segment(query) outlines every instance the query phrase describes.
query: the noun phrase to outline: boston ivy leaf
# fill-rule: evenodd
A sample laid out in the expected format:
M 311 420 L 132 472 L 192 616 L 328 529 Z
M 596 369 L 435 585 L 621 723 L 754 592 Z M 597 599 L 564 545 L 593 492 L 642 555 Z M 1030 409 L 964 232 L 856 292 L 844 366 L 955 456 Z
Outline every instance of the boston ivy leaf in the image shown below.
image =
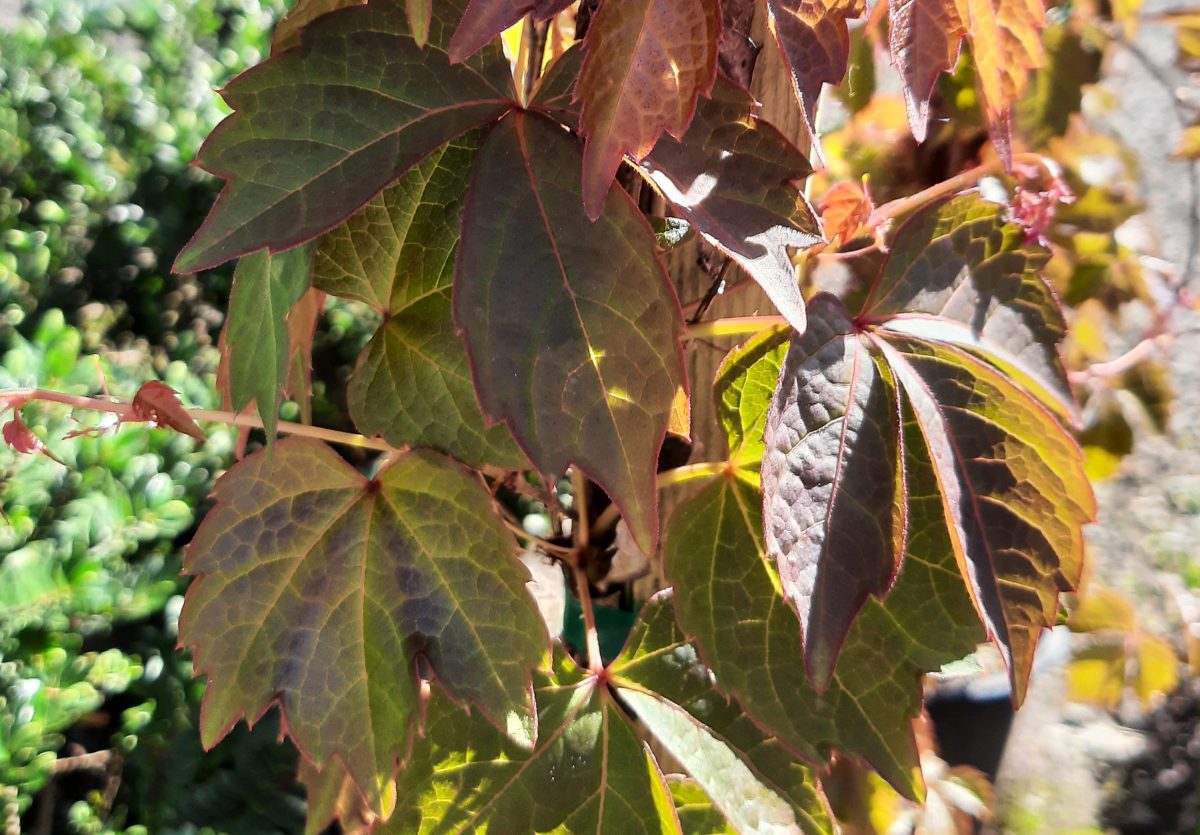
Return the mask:
M 583 49 L 578 45 L 574 45 L 565 52 L 547 68 L 539 82 L 531 102 L 531 107 L 552 117 L 569 126 L 574 130 L 578 130 L 579 122 L 578 104 L 574 99 L 575 88 L 584 57 Z
M 1079 583 L 1084 547 L 1081 527 L 1095 517 L 1095 503 L 1078 447 L 1047 410 L 998 372 L 981 361 L 953 347 L 898 337 L 877 340 L 914 410 L 938 478 L 953 547 L 982 619 L 1010 669 L 1016 701 L 1023 698 L 1039 634 L 1056 621 L 1059 593 L 1071 590 Z
M 513 558 L 514 543 L 495 517 L 488 493 L 472 475 L 447 459 L 421 451 L 400 455 L 375 481 L 364 478 L 323 444 L 305 439 L 286 439 L 271 454 L 261 450 L 229 470 L 215 485 L 216 503 L 187 550 L 185 570 L 198 578 L 189 590 L 180 626 L 180 644 L 194 648 L 195 670 L 209 678 L 200 720 L 203 744 L 213 746 L 241 716 L 254 720 L 276 702 L 282 709 L 289 735 L 313 762 L 323 765 L 338 757 L 375 811 L 383 813 L 385 787 L 412 738 L 419 698 L 417 667 L 426 661 L 442 685 L 457 698 L 473 703 L 479 714 L 530 746 L 536 733 L 528 707 L 531 670 L 544 657 L 546 632 L 525 586 L 527 576 Z
M 716 77 L 716 53 L 721 21 L 718 0 L 624 0 L 601 5 L 588 31 L 586 54 L 578 80 L 577 97 L 582 103 L 581 130 L 585 137 L 583 196 L 589 218 L 596 219 L 604 207 L 609 190 L 624 155 L 629 154 L 639 161 L 648 154 L 664 131 L 682 138 L 694 113 L 699 95 L 709 93 Z
M 714 383 L 717 414 L 728 440 L 730 460 L 743 467 L 753 467 L 756 475 L 765 450 L 763 439 L 769 405 L 773 397 L 791 338 L 791 329 L 780 328 L 763 332 L 732 351 L 726 356 L 718 370 Z
M 453 142 L 420 164 L 325 238 L 317 252 L 314 283 L 323 290 L 368 303 L 385 313 L 385 320 L 362 355 L 348 386 L 350 413 L 360 433 L 379 435 L 397 447 L 411 445 L 432 447 L 470 464 L 520 468 L 524 459 L 504 425 L 489 426 L 476 398 L 464 345 L 452 322 L 451 296 L 462 209 L 470 167 L 479 140 L 473 138 Z
M 714 805 L 699 783 L 682 775 L 668 775 L 668 783 L 683 832 L 698 835 L 737 835 L 737 832 Z
M 665 533 L 666 570 L 675 587 L 676 609 L 680 624 L 709 663 L 722 690 L 735 696 L 755 722 L 793 751 L 815 762 L 825 758 L 830 746 L 867 759 L 899 792 L 916 799 L 921 793 L 920 765 L 910 723 L 922 707 L 920 675 L 968 653 L 982 636 L 955 565 L 936 482 L 921 449 L 908 456 L 909 536 L 903 568 L 885 603 L 870 599 L 851 629 L 828 687 L 818 694 L 798 661 L 803 655 L 799 621 L 779 589 L 779 581 L 763 550 L 760 492 L 734 476 L 716 479 L 677 509 Z M 906 439 L 916 436 L 910 421 L 905 427 Z
M 861 16 L 866 8 L 863 0 L 766 0 L 770 27 L 776 38 L 794 82 L 795 90 L 811 130 L 822 83 L 839 84 L 847 71 L 850 43 L 847 20 Z
M 957 62 L 965 29 L 957 8 L 957 0 L 889 0 L 889 43 L 892 60 L 901 75 L 910 128 L 915 139 L 920 142 L 926 138 L 929 118 L 929 101 L 939 74 L 952 70 Z
M 312 274 L 313 246 L 307 245 L 274 255 L 264 249 L 242 257 L 237 266 L 230 295 L 223 361 L 228 363 L 227 373 L 221 376 L 228 381 L 230 401 L 233 410 L 238 413 L 251 402 L 255 402 L 269 442 L 273 442 L 280 403 L 289 373 L 290 349 L 288 317 L 293 307 L 309 288 Z
M 529 13 L 538 21 L 549 19 L 570 5 L 573 0 L 470 0 L 460 23 L 451 40 L 449 54 L 452 63 L 459 63 L 475 53 L 511 26 L 522 20 Z
M 738 833 L 802 832 L 828 833 L 834 830 L 813 773 L 782 745 L 762 732 L 741 710 L 714 687 L 711 674 L 675 623 L 670 591 L 657 594 L 645 606 L 621 656 L 614 661 L 610 671 L 620 699 L 631 708 L 648 730 L 688 771 Z
M 225 98 L 235 112 L 214 130 L 199 153 L 199 165 L 228 181 L 210 216 L 176 261 L 175 270 L 190 273 L 267 246 L 275 253 L 306 241 L 334 227 L 437 147 L 474 127 L 494 121 L 512 107 L 511 72 L 499 46 L 492 45 L 462 65 L 451 65 L 446 51 L 451 28 L 461 15 L 460 0 L 445 0 L 437 4 L 426 49 L 421 49 L 411 36 L 401 4 L 376 3 L 320 17 L 305 29 L 301 47 L 280 53 L 234 80 L 225 90 Z
M 798 331 L 805 327 L 805 309 L 788 248 L 809 248 L 821 240 L 820 229 L 811 208 L 795 185 L 812 172 L 804 154 L 772 125 L 756 117 L 752 96 L 723 78 L 714 85 L 711 100 L 701 100 L 689 129 L 679 141 L 664 137 L 642 163 L 647 175 L 678 212 L 713 244 L 726 252 L 761 285 L 777 308 Z
M 180 401 L 178 393 L 168 385 L 156 380 L 150 380 L 140 386 L 131 403 L 129 413 L 124 419 L 126 422 L 141 421 L 149 422 L 157 427 L 170 429 L 189 436 L 202 443 L 206 440 L 206 436 Z M 18 449 L 23 452 L 39 451 L 54 458 L 43 446 L 36 450 Z M 6 430 L 6 439 L 12 445 L 19 446 L 8 434 Z M 15 423 L 20 426 L 20 418 L 18 414 Z
M 1011 110 L 1024 92 L 1030 71 L 1041 66 L 1043 58 L 1041 31 L 1045 23 L 1045 9 L 1043 0 L 958 0 L 960 12 L 970 37 L 978 82 L 993 142 L 1002 159 L 1011 165 Z
M 901 226 L 889 245 L 890 255 L 882 267 L 861 316 L 882 324 L 886 330 L 954 344 L 979 352 L 1058 413 L 1074 421 L 1078 411 L 1057 349 L 1067 330 L 1058 301 L 1038 272 L 1048 258 L 1045 251 L 1025 245 L 1025 232 L 1018 225 L 1005 222 L 1003 207 L 970 194 L 932 204 L 918 211 Z
M 536 114 L 519 114 L 506 119 L 491 131 L 476 159 L 466 204 L 453 301 L 456 321 L 464 332 L 480 400 L 487 414 L 507 422 L 517 440 L 542 474 L 557 475 L 573 462 L 609 493 L 621 510 L 642 551 L 652 554 L 657 538 L 656 462 L 670 419 L 673 400 L 684 376 L 679 338 L 682 327 L 681 311 L 657 255 L 652 231 L 623 190 L 612 188 L 599 222 L 589 223 L 580 204 L 579 148 L 573 139 L 556 125 Z
M 538 673 L 534 698 L 538 709 L 539 740 L 533 752 L 522 750 L 485 722 L 440 697 L 431 702 L 426 733 L 416 742 L 409 764 L 399 775 L 399 808 L 390 821 L 376 830 L 380 835 L 419 833 L 462 833 L 589 832 L 625 835 L 667 835 L 680 831 L 660 770 L 607 689 L 561 654 L 552 673 Z
M 302 30 L 321 16 L 342 8 L 365 4 L 366 0 L 298 0 L 294 7 L 278 22 L 273 33 L 271 48 L 273 54 L 296 47 L 300 44 Z
M 810 302 L 808 331 L 792 340 L 767 417 L 764 438 L 766 450 L 761 469 L 767 554 L 777 567 L 784 594 L 798 612 L 804 635 L 804 659 L 813 682 L 822 689 L 832 675 L 839 650 L 852 622 L 870 594 L 881 598 L 891 587 L 903 555 L 906 524 L 897 408 L 890 374 L 878 365 L 868 337 L 859 333 L 839 299 L 823 293 Z

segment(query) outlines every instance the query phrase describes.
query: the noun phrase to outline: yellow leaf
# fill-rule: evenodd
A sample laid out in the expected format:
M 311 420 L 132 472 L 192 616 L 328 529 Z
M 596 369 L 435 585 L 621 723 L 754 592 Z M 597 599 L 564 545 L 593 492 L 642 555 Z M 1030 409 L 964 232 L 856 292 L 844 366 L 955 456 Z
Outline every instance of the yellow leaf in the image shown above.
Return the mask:
M 1136 627 L 1136 616 L 1132 602 L 1128 597 L 1118 591 L 1110 589 L 1089 589 L 1071 615 L 1068 624 L 1073 632 L 1097 632 L 1110 631 L 1124 633 L 1132 632 Z
M 1078 654 L 1068 668 L 1068 700 L 1091 704 L 1114 709 L 1120 702 L 1125 682 L 1125 654 L 1122 644 L 1114 643 L 1087 648 Z

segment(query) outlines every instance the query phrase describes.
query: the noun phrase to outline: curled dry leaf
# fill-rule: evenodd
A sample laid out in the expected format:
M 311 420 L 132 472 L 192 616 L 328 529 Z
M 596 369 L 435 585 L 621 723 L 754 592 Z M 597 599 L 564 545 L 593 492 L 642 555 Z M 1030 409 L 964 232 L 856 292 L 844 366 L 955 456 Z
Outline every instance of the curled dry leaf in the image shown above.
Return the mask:
M 172 388 L 159 381 L 149 381 L 141 386 L 134 398 L 130 415 L 127 420 L 148 422 L 160 428 L 169 428 L 192 437 L 201 443 L 207 439 L 205 434 L 190 416 L 179 400 L 178 396 Z
M 27 426 L 19 414 L 15 414 L 13 418 L 4 425 L 2 432 L 5 443 L 15 451 L 22 454 L 30 454 L 41 453 L 61 464 L 64 463 L 48 449 L 42 441 Z

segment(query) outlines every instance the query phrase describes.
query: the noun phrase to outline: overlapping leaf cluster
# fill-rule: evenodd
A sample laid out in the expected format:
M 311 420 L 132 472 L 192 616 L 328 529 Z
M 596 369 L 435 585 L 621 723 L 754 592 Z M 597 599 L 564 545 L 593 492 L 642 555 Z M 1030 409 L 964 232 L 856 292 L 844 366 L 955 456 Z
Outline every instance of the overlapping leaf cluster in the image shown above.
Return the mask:
M 324 293 L 372 306 L 384 319 L 348 382 L 350 413 L 359 430 L 393 447 L 368 478 L 319 441 L 290 439 L 248 457 L 218 482 L 215 507 L 189 549 L 186 568 L 194 577 L 180 633 L 209 682 L 201 728 L 207 744 L 277 704 L 307 761 L 314 832 L 332 818 L 373 831 L 675 831 L 715 816 L 738 832 L 824 832 L 832 828 L 813 771 L 836 749 L 866 758 L 902 793 L 917 799 L 923 786 L 910 723 L 920 708 L 920 675 L 968 652 L 981 635 L 973 609 L 1008 661 L 1019 699 L 1036 639 L 1080 574 L 1081 528 L 1094 510 L 1077 451 L 1061 425 L 1074 411 L 1056 348 L 1065 328 L 1054 297 L 1037 273 L 1043 260 L 999 207 L 972 195 L 925 207 L 897 230 L 861 310 L 825 294 L 803 299 L 791 253 L 821 240 L 819 225 L 795 184 L 812 172 L 803 153 L 757 114 L 752 97 L 715 71 L 721 10 L 715 0 L 602 2 L 583 45 L 562 55 L 535 91 L 518 90 L 495 33 L 526 15 L 541 20 L 562 11 L 563 2 L 312 2 L 299 4 L 270 59 L 226 88 L 233 112 L 202 149 L 200 165 L 227 181 L 218 203 L 175 267 L 198 271 L 240 256 L 225 344 L 227 393 L 235 410 L 254 402 L 270 431 L 284 392 L 302 393 L 313 318 Z M 665 532 L 665 560 L 675 591 L 652 598 L 618 660 L 581 667 L 559 646 L 551 651 L 490 489 L 518 470 L 556 479 L 572 466 L 606 491 L 643 552 L 659 543 L 657 458 L 685 381 L 682 315 L 649 223 L 613 177 L 628 160 L 685 220 L 761 284 L 791 327 L 767 332 L 729 356 L 716 385 L 732 455 L 725 472 L 678 508 Z M 796 87 L 805 106 L 844 70 L 851 5 L 768 2 L 766 8 L 792 66 L 810 56 Z M 1004 29 L 998 48 L 1006 77 L 981 82 L 1001 125 L 1038 27 L 1033 4 L 1023 27 L 1003 26 L 1010 12 L 976 4 L 911 10 L 919 49 L 940 32 L 948 68 L 967 20 Z M 658 763 L 664 749 L 690 776 L 670 780 Z M 927 90 L 910 99 L 916 131 Z

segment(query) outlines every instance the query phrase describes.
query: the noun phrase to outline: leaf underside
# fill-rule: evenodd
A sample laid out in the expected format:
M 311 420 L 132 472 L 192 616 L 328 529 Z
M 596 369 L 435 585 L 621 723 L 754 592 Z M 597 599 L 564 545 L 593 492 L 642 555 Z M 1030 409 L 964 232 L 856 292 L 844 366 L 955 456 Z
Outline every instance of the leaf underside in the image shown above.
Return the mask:
M 232 81 L 223 94 L 234 112 L 213 131 L 199 153 L 199 165 L 228 181 L 206 221 L 175 262 L 177 272 L 195 272 L 268 246 L 275 253 L 311 239 L 340 223 L 403 173 L 446 142 L 478 126 L 492 122 L 514 106 L 510 70 L 499 46 L 493 43 L 463 64 L 451 65 L 446 51 L 452 26 L 461 18 L 461 0 L 442 0 L 434 11 L 427 45 L 421 49 L 410 34 L 403 6 L 387 3 L 352 7 L 317 19 L 304 30 L 300 46 L 278 54 Z
M 812 170 L 805 155 L 773 126 L 754 115 L 755 107 L 752 97 L 731 82 L 719 78 L 709 99 L 701 100 L 691 125 L 680 140 L 664 136 L 642 164 L 652 183 L 680 213 L 712 243 L 726 252 L 761 286 L 779 311 L 799 331 L 805 328 L 805 309 L 789 250 L 812 247 L 822 240 L 818 221 L 797 186 Z
M 902 483 L 898 411 L 890 378 L 878 365 L 869 342 L 850 319 L 838 299 L 820 294 L 810 304 L 809 329 L 793 339 L 766 419 L 761 474 L 764 502 L 766 551 L 779 572 L 783 592 L 799 614 L 805 638 L 805 661 L 813 681 L 822 687 L 832 675 L 838 649 L 868 595 L 883 596 L 891 586 L 903 554 L 905 524 L 903 499 L 896 500 L 897 482 Z
M 538 471 L 555 477 L 574 462 L 613 497 L 643 551 L 652 553 L 657 539 L 656 463 L 677 390 L 683 383 L 680 308 L 658 257 L 652 230 L 624 192 L 613 187 L 600 220 L 592 224 L 582 210 L 578 144 L 557 126 L 535 113 L 509 116 L 490 132 L 476 158 L 466 203 L 453 300 L 456 323 L 464 332 L 480 401 L 488 414 L 505 422 Z
M 180 626 L 180 644 L 194 648 L 195 670 L 209 678 L 201 713 L 201 735 L 206 747 L 217 743 L 239 718 L 257 719 L 274 702 L 281 707 L 289 735 L 315 764 L 339 758 L 373 809 L 381 812 L 384 788 L 412 740 L 419 705 L 418 658 L 424 659 L 440 683 L 458 699 L 470 702 L 485 719 L 530 744 L 537 733 L 527 706 L 531 671 L 545 655 L 545 630 L 525 586 L 527 575 L 512 557 L 516 546 L 493 514 L 489 494 L 465 469 L 431 452 L 401 454 L 376 482 L 366 480 L 323 444 L 305 439 L 287 439 L 242 461 L 217 481 L 216 502 L 186 553 L 185 570 L 198 578 L 189 590 Z
M 910 129 L 917 142 L 923 142 L 927 135 L 930 109 L 929 103 L 937 78 L 944 72 L 949 72 L 957 62 L 965 31 L 957 9 L 957 0 L 889 0 L 889 43 L 892 59 L 901 76 Z
M 813 128 L 816 105 L 823 84 L 839 84 L 847 71 L 850 43 L 847 20 L 861 16 L 866 8 L 862 0 L 766 0 L 770 27 L 778 43 L 793 80 L 795 90 L 810 130 Z
M 460 236 L 460 222 L 470 169 L 480 139 L 474 136 L 455 141 L 432 155 L 322 240 L 315 259 L 314 283 L 329 293 L 369 303 L 385 315 L 385 321 L 364 351 L 348 385 L 350 413 L 360 433 L 380 436 L 396 447 L 412 445 L 434 448 L 471 465 L 521 469 L 525 460 L 504 425 L 490 425 L 477 402 L 463 341 L 453 326 L 451 302 L 455 258 Z
M 586 50 L 575 93 L 582 106 L 580 126 L 585 138 L 583 196 L 589 217 L 595 219 L 603 208 L 609 188 L 626 153 L 638 161 L 648 154 L 665 130 L 680 138 L 688 127 L 701 94 L 708 95 L 716 77 L 716 49 L 721 20 L 718 0 L 626 0 L 601 5 L 589 30 Z

